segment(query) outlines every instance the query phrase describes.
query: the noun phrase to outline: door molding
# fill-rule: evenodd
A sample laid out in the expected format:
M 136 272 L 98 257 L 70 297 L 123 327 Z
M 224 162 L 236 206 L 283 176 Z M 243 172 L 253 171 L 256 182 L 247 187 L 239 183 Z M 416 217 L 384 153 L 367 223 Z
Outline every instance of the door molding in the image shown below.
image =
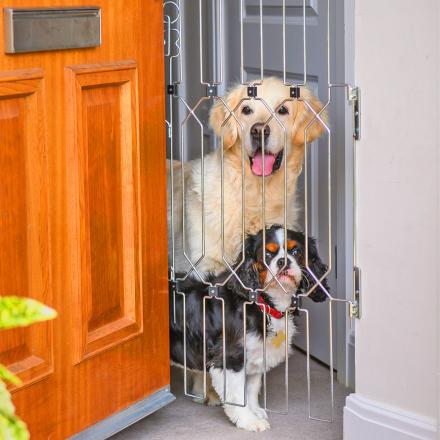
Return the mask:
M 1 234 L 0 239 L 1 256 L 0 275 L 0 294 L 24 295 L 53 306 L 52 283 L 49 258 L 51 245 L 49 230 L 48 207 L 49 194 L 47 182 L 48 164 L 47 158 L 46 111 L 44 99 L 45 87 L 45 71 L 40 68 L 30 68 L 0 72 L 0 130 L 2 134 L 0 159 L 2 176 L 2 184 L 6 189 L 0 196 L 0 209 L 2 216 L 0 223 Z M 51 376 L 54 370 L 53 361 L 53 322 L 45 322 L 37 325 L 20 329 L 13 329 L 3 332 L 0 344 L 0 362 L 4 364 L 21 379 L 21 384 L 11 389 L 15 391 Z
M 71 135 L 69 139 L 69 190 L 75 203 L 69 204 L 69 223 L 71 234 L 71 251 L 77 275 L 71 280 L 77 282 L 74 288 L 76 294 L 74 307 L 83 326 L 77 331 L 75 364 L 141 334 L 143 329 L 142 314 L 142 284 L 140 236 L 140 208 L 139 189 L 140 185 L 139 160 L 137 63 L 133 61 L 121 61 L 109 64 L 69 66 L 65 69 L 71 105 L 68 121 L 71 125 Z M 106 123 L 102 122 L 102 113 L 107 113 Z M 115 256 L 114 247 L 119 251 Z

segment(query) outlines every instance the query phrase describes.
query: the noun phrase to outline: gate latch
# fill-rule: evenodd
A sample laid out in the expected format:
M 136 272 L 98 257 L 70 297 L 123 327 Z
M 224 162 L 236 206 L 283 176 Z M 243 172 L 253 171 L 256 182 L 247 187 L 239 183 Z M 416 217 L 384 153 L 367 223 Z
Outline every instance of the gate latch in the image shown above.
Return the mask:
M 167 94 L 170 95 L 177 95 L 177 84 L 168 84 L 167 87 Z
M 360 286 L 361 278 L 360 280 L 361 274 L 359 267 L 354 267 L 353 278 L 353 285 L 354 289 L 353 296 L 354 296 L 353 300 L 350 304 L 350 311 L 349 309 L 350 318 L 356 318 L 360 319 L 361 315 L 360 302 Z
M 348 89 L 348 101 L 352 102 L 353 108 L 353 138 L 357 141 L 359 141 L 361 136 L 361 125 L 360 92 L 360 87 L 354 87 L 350 86 Z

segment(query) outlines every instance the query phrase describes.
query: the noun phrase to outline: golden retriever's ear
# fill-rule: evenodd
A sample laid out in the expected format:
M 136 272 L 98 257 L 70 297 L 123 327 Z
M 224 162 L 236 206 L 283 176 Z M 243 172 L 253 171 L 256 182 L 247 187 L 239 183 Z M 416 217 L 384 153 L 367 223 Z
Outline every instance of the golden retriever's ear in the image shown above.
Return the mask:
M 237 140 L 240 129 L 239 125 L 234 117 L 220 99 L 217 99 L 210 113 L 210 124 L 217 136 L 221 137 L 223 131 L 224 148 L 227 149 L 233 146 Z M 230 109 L 233 111 L 239 102 L 243 93 L 242 86 L 236 86 L 227 95 L 225 100 Z M 234 115 L 238 118 L 238 108 Z M 225 120 L 229 117 L 228 121 L 224 124 Z
M 316 118 L 312 110 L 301 100 L 296 101 L 296 111 L 294 117 L 294 123 L 292 131 L 292 141 L 294 145 L 304 145 L 305 137 L 305 130 L 308 126 L 307 135 L 307 142 L 309 143 L 321 136 L 326 130 L 323 124 Z M 301 88 L 301 96 L 313 109 L 317 113 L 322 110 L 323 105 L 307 88 Z M 328 118 L 327 111 L 320 114 L 320 118 L 328 125 Z M 314 122 L 309 126 L 310 122 L 315 118 Z

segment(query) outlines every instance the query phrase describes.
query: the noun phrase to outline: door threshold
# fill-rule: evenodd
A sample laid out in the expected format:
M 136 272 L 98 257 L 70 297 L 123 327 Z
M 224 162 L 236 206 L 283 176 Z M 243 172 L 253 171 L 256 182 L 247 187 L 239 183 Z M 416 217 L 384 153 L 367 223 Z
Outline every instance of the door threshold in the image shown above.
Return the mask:
M 71 440 L 105 440 L 149 415 L 175 400 L 175 396 L 171 393 L 169 385 L 159 390 L 146 398 L 139 401 L 127 408 L 113 415 L 69 438 Z

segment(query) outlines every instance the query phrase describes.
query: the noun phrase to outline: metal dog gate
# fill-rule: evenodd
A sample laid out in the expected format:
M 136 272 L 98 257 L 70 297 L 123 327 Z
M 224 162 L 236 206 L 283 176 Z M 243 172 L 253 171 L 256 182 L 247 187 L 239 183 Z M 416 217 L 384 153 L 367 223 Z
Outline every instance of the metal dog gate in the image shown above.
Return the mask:
M 286 69 L 289 47 L 286 31 L 290 17 L 288 13 L 289 4 L 285 0 L 274 2 L 259 0 L 252 2 L 259 29 L 259 69 L 253 80 L 248 80 L 245 70 L 245 14 L 250 0 L 234 0 L 239 6 L 238 28 L 239 40 L 235 46 L 239 48 L 240 68 L 240 84 L 247 87 L 247 94 L 234 108 L 230 108 L 225 98 L 225 59 L 223 11 L 225 0 L 191 0 L 187 1 L 169 0 L 164 2 L 165 59 L 167 90 L 167 113 L 168 155 L 172 165 L 175 157 L 180 161 L 182 196 L 178 201 L 174 192 L 175 174 L 171 164 L 169 173 L 170 224 L 170 289 L 174 314 L 171 319 L 176 319 L 176 307 L 183 306 L 184 374 L 184 394 L 191 397 L 206 398 L 207 388 L 206 343 L 206 305 L 208 301 L 218 301 L 222 307 L 223 345 L 223 366 L 226 358 L 225 321 L 225 301 L 217 295 L 219 286 L 224 285 L 231 277 L 235 277 L 249 293 L 249 300 L 243 305 L 244 344 L 246 348 L 246 314 L 248 306 L 256 302 L 260 293 L 266 290 L 267 286 L 254 291 L 241 280 L 225 254 L 224 217 L 224 159 L 223 148 L 225 127 L 232 117 L 243 134 L 243 127 L 236 113 L 243 101 L 258 101 L 263 104 L 269 114 L 262 131 L 273 119 L 284 134 L 284 152 L 287 146 L 287 129 L 270 104 L 258 94 L 258 90 L 264 81 L 265 65 L 264 24 L 265 16 L 275 9 L 266 8 L 274 3 L 278 5 L 279 32 L 281 37 L 281 78 L 285 87 L 290 90 L 290 97 L 284 101 L 302 101 L 314 117 L 305 129 L 304 138 L 303 190 L 304 204 L 304 234 L 308 238 L 310 221 L 310 166 L 309 156 L 317 146 L 307 143 L 307 131 L 313 123 L 322 124 L 327 140 L 327 163 L 326 170 L 328 186 L 326 206 L 328 226 L 327 254 L 328 276 L 334 270 L 332 234 L 332 153 L 332 130 L 322 116 L 332 102 L 335 89 L 345 89 L 353 111 L 353 130 L 352 154 L 355 155 L 355 140 L 359 138 L 359 103 L 358 89 L 346 84 L 333 83 L 331 79 L 331 11 L 335 1 L 319 0 L 326 8 L 327 26 L 324 57 L 327 65 L 327 96 L 320 111 L 315 111 L 309 101 L 301 95 L 301 87 L 309 86 L 308 67 L 308 18 L 310 10 L 309 2 L 302 0 L 296 11 L 302 12 L 295 17 L 302 26 L 302 53 L 292 54 L 302 60 L 303 70 L 301 78 L 296 81 L 290 80 Z M 333 422 L 334 396 L 333 320 L 333 304 L 338 303 L 346 304 L 351 324 L 353 318 L 359 317 L 359 299 L 358 272 L 355 262 L 356 255 L 353 248 L 353 272 L 348 274 L 353 283 L 353 299 L 340 298 L 331 294 L 322 283 L 323 277 L 317 277 L 308 265 L 308 240 L 305 239 L 306 269 L 314 281 L 307 290 L 293 295 L 293 307 L 285 311 L 285 318 L 291 312 L 302 315 L 305 321 L 308 410 L 308 418 L 318 420 Z M 224 107 L 226 116 L 222 124 L 221 136 L 214 141 L 221 150 L 221 192 L 220 208 L 222 260 L 230 274 L 223 283 L 212 284 L 198 268 L 205 257 L 206 215 L 204 193 L 205 187 L 204 156 L 207 150 L 205 137 L 207 132 L 201 117 L 197 113 L 206 102 L 213 103 L 217 101 Z M 319 285 L 329 299 L 319 306 L 328 308 L 330 407 L 330 418 L 319 417 L 312 412 L 310 357 L 310 323 L 309 312 L 302 304 L 302 299 L 309 296 Z M 193 396 L 188 389 L 186 353 L 187 342 L 185 293 L 179 289 L 179 282 L 190 276 L 195 277 L 208 286 L 208 292 L 203 301 L 203 318 L 204 396 Z M 184 172 L 187 144 L 185 133 L 190 122 L 200 129 L 199 155 L 201 167 L 200 182 L 202 204 L 201 215 L 202 232 L 200 238 L 202 245 L 202 254 L 193 260 L 187 251 L 185 232 L 185 221 L 186 209 Z M 194 102 L 189 102 L 183 86 L 185 71 L 183 64 L 185 50 L 197 52 L 199 58 L 198 77 L 187 78 L 190 83 L 199 83 L 205 93 Z M 267 404 L 266 355 L 266 313 L 262 313 L 263 327 L 263 405 L 265 410 L 287 414 L 289 409 L 288 390 L 288 327 L 286 318 L 285 339 L 286 354 L 285 365 L 284 408 L 270 409 Z M 180 278 L 176 276 L 176 249 L 174 225 L 174 215 L 177 209 L 182 209 L 183 254 L 188 265 L 185 275 Z M 191 19 L 197 24 L 198 42 L 187 49 L 184 44 L 186 27 L 181 17 L 190 3 L 199 13 Z M 241 207 L 241 249 L 244 257 L 245 223 L 245 154 L 242 140 Z M 261 221 L 265 225 L 266 183 L 263 160 L 261 203 Z M 287 220 L 287 161 L 285 157 L 284 163 L 284 229 L 286 238 Z M 224 388 L 222 402 L 229 405 L 245 406 L 247 401 L 245 380 L 242 402 L 226 402 L 226 368 L 224 368 Z M 279 275 L 272 272 L 263 253 L 265 267 L 283 290 L 288 293 L 278 279 Z M 213 60 L 213 67 L 209 73 L 204 67 L 207 55 Z M 206 36 L 208 31 L 215 33 L 212 44 Z M 182 297 L 182 303 L 176 304 L 176 296 Z M 262 154 L 264 155 L 264 136 L 262 136 Z M 207 19 L 205 9 L 209 7 L 210 11 Z M 244 347 L 244 364 L 246 365 L 246 351 Z M 263 248 L 266 239 L 264 230 L 263 235 Z M 352 228 L 355 232 L 354 215 Z

